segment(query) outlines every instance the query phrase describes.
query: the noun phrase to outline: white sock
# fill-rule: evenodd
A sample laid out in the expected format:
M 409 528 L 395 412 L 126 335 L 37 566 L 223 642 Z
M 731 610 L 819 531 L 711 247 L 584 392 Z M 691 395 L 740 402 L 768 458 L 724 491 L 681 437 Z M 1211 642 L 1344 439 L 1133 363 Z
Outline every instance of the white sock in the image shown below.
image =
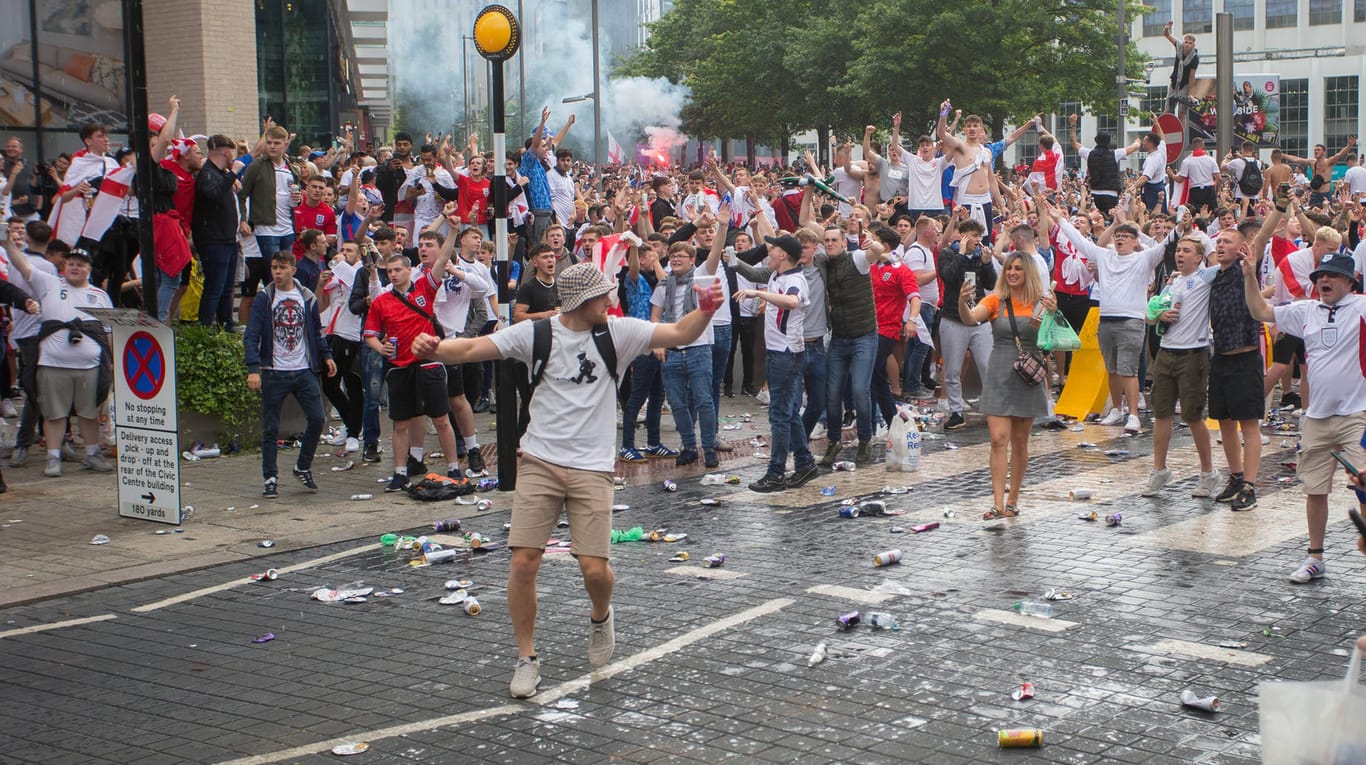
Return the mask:
M 448 462 L 448 472 L 459 472 L 459 462 Z
M 410 447 L 409 452 L 412 457 L 419 462 L 423 461 L 424 447 Z
M 91 457 L 97 455 L 99 451 L 98 444 L 94 445 L 86 445 L 85 449 L 87 457 Z
M 403 467 L 399 467 L 395 469 L 395 474 L 403 476 L 408 476 L 408 471 L 406 466 Z
M 465 447 L 467 451 L 479 448 L 477 433 L 467 434 L 469 435 L 462 435 Z

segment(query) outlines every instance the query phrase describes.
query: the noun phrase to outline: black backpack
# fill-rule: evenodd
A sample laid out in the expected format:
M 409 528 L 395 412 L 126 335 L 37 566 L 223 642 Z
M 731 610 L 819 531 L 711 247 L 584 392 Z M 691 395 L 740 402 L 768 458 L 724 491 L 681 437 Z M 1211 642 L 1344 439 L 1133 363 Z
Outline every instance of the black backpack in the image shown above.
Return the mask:
M 533 321 L 533 347 L 532 362 L 529 368 L 530 390 L 528 401 L 543 377 L 550 354 L 553 335 L 549 317 Z M 606 324 L 593 327 L 591 331 L 595 345 L 606 366 L 620 402 L 621 392 L 617 369 L 617 356 L 614 344 Z
M 1255 197 L 1262 190 L 1264 183 L 1263 175 L 1258 160 L 1246 158 L 1243 172 L 1238 180 L 1238 186 L 1243 195 L 1248 198 Z

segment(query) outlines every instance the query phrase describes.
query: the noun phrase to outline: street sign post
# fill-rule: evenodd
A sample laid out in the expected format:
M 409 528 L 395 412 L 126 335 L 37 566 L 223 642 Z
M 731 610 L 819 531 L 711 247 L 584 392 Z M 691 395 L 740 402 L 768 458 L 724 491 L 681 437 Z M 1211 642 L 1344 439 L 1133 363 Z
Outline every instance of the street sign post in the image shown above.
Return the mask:
M 118 502 L 120 516 L 174 524 L 182 523 L 181 513 L 174 335 L 169 327 L 137 311 L 115 310 L 111 311 L 90 311 L 113 328 L 111 348 L 114 356 L 114 420 L 118 459 Z

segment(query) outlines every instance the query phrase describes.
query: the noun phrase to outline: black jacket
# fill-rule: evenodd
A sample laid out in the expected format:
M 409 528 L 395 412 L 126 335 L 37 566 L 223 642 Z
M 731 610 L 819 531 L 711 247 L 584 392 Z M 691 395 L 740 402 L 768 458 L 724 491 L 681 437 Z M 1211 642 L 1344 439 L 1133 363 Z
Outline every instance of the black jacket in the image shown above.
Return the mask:
M 201 246 L 206 244 L 227 245 L 236 243 L 238 220 L 237 197 L 234 188 L 236 177 L 230 170 L 219 169 L 211 162 L 205 162 L 196 179 L 194 210 L 191 223 L 191 231 L 194 242 Z

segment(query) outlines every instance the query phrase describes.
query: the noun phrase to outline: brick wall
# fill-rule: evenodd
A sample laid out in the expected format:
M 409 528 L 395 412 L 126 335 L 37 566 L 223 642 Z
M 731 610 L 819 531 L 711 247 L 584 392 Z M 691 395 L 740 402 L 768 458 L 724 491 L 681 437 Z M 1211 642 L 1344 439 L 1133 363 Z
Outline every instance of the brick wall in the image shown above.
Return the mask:
M 235 138 L 253 138 L 259 135 L 254 3 L 250 0 L 146 0 L 144 8 L 149 111 L 166 113 L 169 95 L 178 95 L 182 103 L 180 125 L 187 134 L 225 133 Z

